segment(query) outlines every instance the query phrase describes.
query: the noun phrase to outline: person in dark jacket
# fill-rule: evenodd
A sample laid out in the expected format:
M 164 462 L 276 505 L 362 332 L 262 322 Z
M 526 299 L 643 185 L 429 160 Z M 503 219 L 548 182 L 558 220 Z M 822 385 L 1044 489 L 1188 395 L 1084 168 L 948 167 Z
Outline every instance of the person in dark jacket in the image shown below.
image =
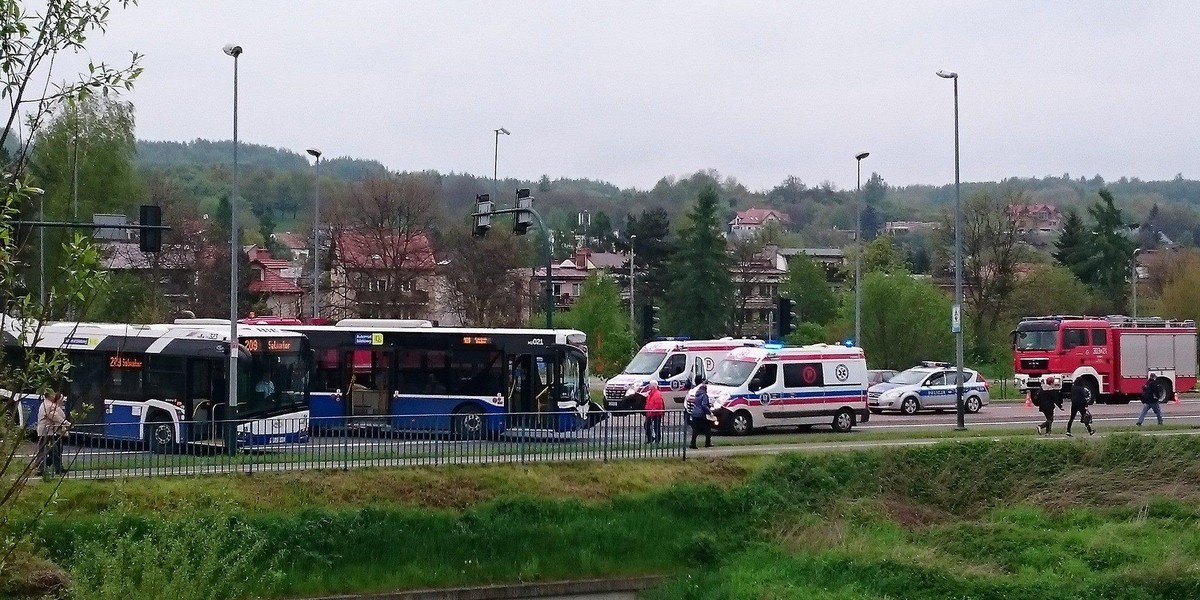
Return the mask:
M 1137 420 L 1136 425 L 1141 427 L 1148 412 L 1153 411 L 1157 419 L 1158 425 L 1163 425 L 1163 417 L 1160 405 L 1160 398 L 1164 393 L 1162 386 L 1158 382 L 1154 373 L 1149 373 L 1147 381 L 1143 386 L 1141 400 L 1144 405 Z
M 1037 426 L 1037 433 L 1045 435 L 1050 434 L 1053 421 L 1055 408 L 1062 408 L 1062 399 L 1060 393 L 1056 391 L 1041 391 L 1038 395 L 1038 403 L 1039 409 L 1045 417 L 1045 422 Z
M 689 416 L 689 422 L 692 429 L 692 436 L 690 444 L 690 449 L 697 449 L 697 439 L 700 434 L 705 435 L 705 447 L 712 447 L 711 438 L 711 423 L 708 419 L 711 415 L 711 403 L 707 391 L 707 382 L 701 378 L 696 389 L 694 401 Z
M 1068 437 L 1072 437 L 1071 429 L 1076 416 L 1079 415 L 1081 421 L 1090 435 L 1094 435 L 1096 432 L 1092 425 L 1092 416 L 1088 408 L 1091 402 L 1091 398 L 1086 387 L 1082 385 L 1072 385 L 1071 398 L 1071 409 L 1065 435 Z

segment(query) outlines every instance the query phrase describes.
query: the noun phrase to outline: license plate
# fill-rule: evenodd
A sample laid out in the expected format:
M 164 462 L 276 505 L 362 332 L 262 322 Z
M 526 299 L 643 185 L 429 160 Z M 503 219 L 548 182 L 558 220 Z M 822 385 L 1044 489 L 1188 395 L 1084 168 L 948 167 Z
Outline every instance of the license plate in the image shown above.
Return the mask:
M 274 444 L 278 444 L 285 443 L 287 437 L 283 436 L 274 436 L 269 438 L 269 442 L 267 443 Z

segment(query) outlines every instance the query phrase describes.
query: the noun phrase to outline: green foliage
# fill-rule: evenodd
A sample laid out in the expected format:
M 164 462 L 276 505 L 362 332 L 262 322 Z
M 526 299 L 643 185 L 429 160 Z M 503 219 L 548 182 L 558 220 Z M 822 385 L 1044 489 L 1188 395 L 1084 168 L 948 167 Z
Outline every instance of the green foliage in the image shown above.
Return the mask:
M 1134 243 L 1126 234 L 1126 226 L 1121 210 L 1116 207 L 1112 194 L 1106 188 L 1099 191 L 1101 200 L 1087 209 L 1094 222 L 1086 247 L 1088 252 L 1081 265 L 1081 280 L 1096 289 L 1098 294 L 1114 302 L 1118 310 L 1123 312 L 1128 295 L 1127 283 L 1130 263 L 1133 257 Z
M 905 369 L 922 360 L 949 360 L 954 355 L 953 336 L 950 332 L 951 303 L 947 297 L 927 280 L 914 279 L 911 275 L 872 272 L 863 277 L 862 306 L 862 326 L 863 338 L 860 342 L 873 368 Z M 853 305 L 843 307 L 848 313 L 845 317 L 852 321 Z
M 625 235 L 615 241 L 615 247 L 618 252 L 628 253 L 630 249 L 630 236 L 636 236 L 633 244 L 635 275 L 635 302 L 640 306 L 655 304 L 665 299 L 668 280 L 667 263 L 672 251 L 672 242 L 670 238 L 670 221 L 666 211 L 660 208 L 643 209 L 640 216 L 627 214 Z M 622 272 L 628 272 L 628 261 L 622 268 Z
M 804 345 L 829 342 L 828 335 L 824 327 L 817 323 L 807 322 L 803 322 L 798 324 L 794 332 L 785 337 L 786 343 L 790 345 Z
M 1011 297 L 1011 309 L 1008 316 L 1013 325 L 1016 320 L 1024 316 L 1063 314 L 1085 314 L 1093 302 L 1088 288 L 1067 268 L 1057 265 L 1040 265 L 1019 281 Z
M 810 257 L 802 254 L 790 258 L 788 262 L 788 277 L 783 287 L 787 296 L 795 301 L 796 312 L 800 320 L 822 325 L 828 322 L 836 316 L 837 300 L 826 278 L 826 271 Z
M 910 270 L 905 252 L 898 246 L 890 236 L 876 238 L 863 247 L 862 273 L 877 272 L 900 274 L 908 274 Z
M 1089 253 L 1088 244 L 1088 232 L 1084 223 L 1077 211 L 1068 210 L 1062 224 L 1062 229 L 1056 242 L 1053 256 L 1058 264 L 1072 271 L 1077 277 L 1081 278 L 1085 275 L 1084 264 Z
M 569 311 L 556 316 L 556 327 L 579 329 L 586 334 L 590 360 L 590 372 L 602 376 L 610 376 L 619 373 L 638 348 L 631 332 L 628 315 L 622 306 L 619 287 L 608 276 L 592 273 L 584 282 L 581 294 Z
M 1192 254 L 1186 256 L 1169 282 L 1164 286 L 1158 308 L 1160 315 L 1165 318 L 1200 320 L 1200 257 Z
M 670 281 L 664 314 L 664 330 L 675 335 L 686 335 L 700 339 L 722 337 L 728 330 L 728 322 L 732 307 L 732 290 L 726 246 L 718 210 L 718 195 L 715 187 L 709 186 L 701 191 L 684 227 L 680 232 L 677 245 L 669 266 Z

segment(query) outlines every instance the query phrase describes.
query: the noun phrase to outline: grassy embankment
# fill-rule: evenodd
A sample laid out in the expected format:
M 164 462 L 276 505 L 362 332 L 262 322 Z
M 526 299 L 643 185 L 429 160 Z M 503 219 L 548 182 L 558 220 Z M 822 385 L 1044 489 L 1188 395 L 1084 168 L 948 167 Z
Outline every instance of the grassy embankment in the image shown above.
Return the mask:
M 1200 438 L 1121 436 L 1098 442 L 975 441 L 865 452 L 706 461 L 480 467 L 69 483 L 38 535 L 44 556 L 68 568 L 83 598 L 210 598 L 255 593 L 278 597 L 440 585 L 657 573 L 676 575 L 652 599 L 767 598 L 865 599 L 870 598 L 1200 598 Z

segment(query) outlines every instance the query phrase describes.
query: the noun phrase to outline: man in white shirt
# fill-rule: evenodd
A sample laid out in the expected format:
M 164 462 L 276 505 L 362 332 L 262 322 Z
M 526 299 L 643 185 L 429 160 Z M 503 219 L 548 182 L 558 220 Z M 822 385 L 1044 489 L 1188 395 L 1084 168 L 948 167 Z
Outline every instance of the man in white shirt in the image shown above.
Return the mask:
M 256 384 L 255 391 L 265 399 L 274 396 L 275 392 L 275 387 L 269 373 L 263 372 L 261 380 Z

